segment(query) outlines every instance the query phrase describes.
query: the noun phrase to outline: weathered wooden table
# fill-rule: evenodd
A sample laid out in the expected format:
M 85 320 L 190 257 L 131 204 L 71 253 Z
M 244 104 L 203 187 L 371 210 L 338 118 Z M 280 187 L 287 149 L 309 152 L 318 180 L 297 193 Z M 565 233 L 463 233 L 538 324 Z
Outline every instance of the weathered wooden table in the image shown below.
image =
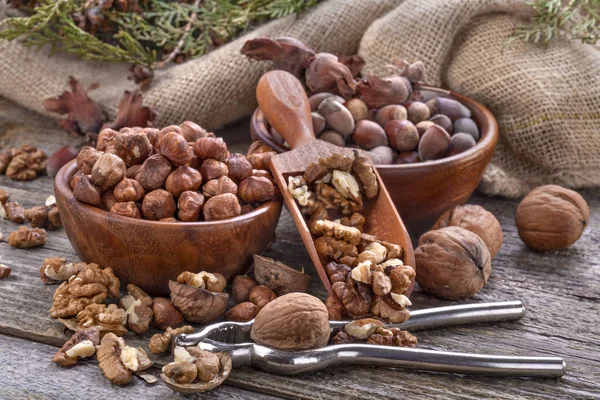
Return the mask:
M 533 398 L 600 398 L 600 190 L 582 192 L 592 210 L 590 224 L 582 238 L 571 249 L 546 253 L 537 253 L 527 249 L 518 238 L 514 222 L 515 201 L 474 195 L 470 202 L 482 205 L 496 215 L 503 227 L 505 242 L 493 264 L 490 282 L 479 294 L 464 303 L 518 299 L 525 303 L 528 313 L 521 321 L 451 328 L 417 333 L 420 348 L 511 355 L 561 355 L 568 364 L 567 374 L 559 380 L 475 377 L 356 366 L 326 370 L 309 376 L 285 377 L 250 369 L 235 370 L 223 386 L 198 398 L 270 399 L 275 397 L 317 399 L 338 398 L 381 399 L 443 399 L 454 398 L 477 399 L 493 398 L 510 399 Z M 0 281 L 0 399 L 35 398 L 136 399 L 181 397 L 171 392 L 161 381 L 153 386 L 136 379 L 123 388 L 112 385 L 103 376 L 94 359 L 82 362 L 71 368 L 60 368 L 50 361 L 54 352 L 68 339 L 61 324 L 50 318 L 48 312 L 56 286 L 44 286 L 39 279 L 39 268 L 44 258 L 58 255 L 73 261 L 76 257 L 63 230 L 51 232 L 45 247 L 33 249 L 14 249 L 4 241 L 0 243 L 0 262 L 13 267 L 11 277 Z M 79 140 L 58 130 L 55 123 L 11 105 L 0 98 L 0 146 L 35 143 L 50 153 L 62 144 Z M 266 254 L 295 267 L 304 266 L 313 277 L 309 292 L 324 299 L 325 294 L 288 213 L 284 209 L 276 232 L 277 240 Z M 46 176 L 26 183 L 11 181 L 2 175 L 0 186 L 26 207 L 43 204 L 45 198 L 52 193 L 52 180 Z M 249 138 L 245 124 L 221 132 L 233 149 L 246 150 Z M 416 309 L 452 304 L 426 295 L 417 290 L 411 298 Z M 128 334 L 127 343 L 146 346 L 149 335 L 138 337 Z M 5 237 L 18 226 L 3 219 L 0 228 Z M 165 363 L 166 357 L 154 357 L 157 366 Z M 158 376 L 158 366 L 150 372 Z

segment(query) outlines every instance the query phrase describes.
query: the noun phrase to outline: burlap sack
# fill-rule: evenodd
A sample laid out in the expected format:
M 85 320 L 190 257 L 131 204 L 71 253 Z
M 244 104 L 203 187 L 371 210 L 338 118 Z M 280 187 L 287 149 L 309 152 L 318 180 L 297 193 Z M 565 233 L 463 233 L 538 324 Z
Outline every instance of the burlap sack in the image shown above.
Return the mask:
M 497 116 L 501 131 L 500 143 L 479 188 L 488 193 L 514 197 L 524 194 L 531 188 L 548 182 L 576 188 L 600 184 L 600 136 L 594 133 L 600 131 L 600 52 L 596 47 L 569 42 L 555 42 L 545 49 L 517 41 L 509 48 L 502 48 L 519 18 L 530 13 L 524 0 L 372 0 L 366 1 L 328 0 L 298 17 L 292 16 L 268 24 L 202 58 L 158 72 L 152 86 L 144 96 L 144 102 L 158 112 L 156 126 L 162 126 L 187 119 L 194 120 L 209 129 L 215 129 L 250 113 L 256 105 L 254 94 L 256 81 L 269 67 L 268 63 L 250 63 L 238 52 L 248 37 L 292 35 L 319 51 L 352 54 L 358 51 L 367 61 L 366 71 L 383 72 L 391 58 L 422 59 L 428 67 L 428 83 L 447 87 L 481 101 Z M 84 62 L 67 55 L 50 58 L 18 44 L 0 41 L 0 95 L 42 113 L 41 100 L 58 94 L 66 88 L 67 77 L 73 74 L 85 84 L 99 82 L 102 87 L 90 94 L 112 118 L 123 90 L 135 87 L 125 79 L 127 66 Z

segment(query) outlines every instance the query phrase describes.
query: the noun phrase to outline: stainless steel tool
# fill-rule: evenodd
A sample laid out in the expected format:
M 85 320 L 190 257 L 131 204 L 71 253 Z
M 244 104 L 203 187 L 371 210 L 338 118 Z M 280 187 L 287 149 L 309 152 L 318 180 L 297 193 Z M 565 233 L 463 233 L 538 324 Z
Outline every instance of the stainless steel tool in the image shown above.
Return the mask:
M 262 346 L 251 341 L 250 336 L 253 321 L 245 323 L 223 322 L 210 325 L 196 333 L 179 335 L 175 338 L 174 345 L 186 347 L 198 345 L 203 350 L 230 353 L 234 368 L 250 366 L 278 374 L 291 375 L 315 371 L 332 366 L 347 364 L 364 364 L 380 366 L 466 374 L 478 374 L 529 377 L 545 377 L 554 378 L 561 377 L 566 371 L 566 364 L 561 357 L 535 357 L 503 356 L 463 353 L 362 344 L 350 344 L 330 345 L 319 349 L 300 351 L 282 351 Z M 473 323 L 517 320 L 525 316 L 525 309 L 521 301 L 510 301 L 434 308 L 412 312 L 409 320 L 401 324 L 388 324 L 387 327 L 394 327 L 411 331 L 422 330 Z M 329 321 L 332 331 L 344 327 L 349 321 Z

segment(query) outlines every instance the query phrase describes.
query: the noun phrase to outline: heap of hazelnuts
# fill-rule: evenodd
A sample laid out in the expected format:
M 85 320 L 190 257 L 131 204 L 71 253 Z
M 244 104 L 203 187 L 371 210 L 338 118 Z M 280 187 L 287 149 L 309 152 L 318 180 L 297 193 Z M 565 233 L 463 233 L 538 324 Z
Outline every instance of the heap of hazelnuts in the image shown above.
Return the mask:
M 124 128 L 119 131 L 104 129 L 99 133 L 96 147 L 85 146 L 76 158 L 78 170 L 71 179 L 70 186 L 76 199 L 122 216 L 167 222 L 188 222 L 221 220 L 231 218 L 250 211 L 262 203 L 271 200 L 275 194 L 275 188 L 270 173 L 266 170 L 269 160 L 275 153 L 272 148 L 260 142 L 252 143 L 247 155 L 230 153 L 224 141 L 192 122 L 187 121 L 179 125 L 171 125 L 160 130 L 155 128 Z

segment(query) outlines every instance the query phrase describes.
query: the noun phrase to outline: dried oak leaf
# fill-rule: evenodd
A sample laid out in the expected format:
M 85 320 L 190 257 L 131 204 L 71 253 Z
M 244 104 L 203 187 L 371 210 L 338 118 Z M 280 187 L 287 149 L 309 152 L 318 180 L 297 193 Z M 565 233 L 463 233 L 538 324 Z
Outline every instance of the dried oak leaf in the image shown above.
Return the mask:
M 62 346 L 60 350 L 56 352 L 52 359 L 53 362 L 64 367 L 76 364 L 79 359 L 89 357 L 95 354 L 96 350 L 95 346 L 100 343 L 100 332 L 98 327 L 90 327 L 90 328 L 79 330 L 73 334 L 71 338 Z
M 275 69 L 285 70 L 300 78 L 304 69 L 308 66 L 311 60 L 315 57 L 315 53 L 303 43 L 296 39 L 289 37 L 272 38 L 266 37 L 261 37 L 246 41 L 241 50 L 241 53 L 251 60 L 265 61 L 266 60 L 273 61 Z
M 116 130 L 126 127 L 144 127 L 151 126 L 152 121 L 156 115 L 149 107 L 143 105 L 143 99 L 141 94 L 136 90 L 132 92 L 126 90 L 118 106 L 118 111 L 114 121 L 105 123 L 102 127 L 102 129 L 108 128 Z
M 84 89 L 76 79 L 70 76 L 68 84 L 71 88 L 71 92 L 67 91 L 63 92 L 59 97 L 46 99 L 42 103 L 46 110 L 60 114 L 67 114 L 67 118 L 60 121 L 60 126 L 67 131 L 76 134 L 82 135 L 88 133 L 97 133 L 106 119 L 98 104 L 88 97 L 87 92 L 96 89 L 99 85 L 95 83 Z

